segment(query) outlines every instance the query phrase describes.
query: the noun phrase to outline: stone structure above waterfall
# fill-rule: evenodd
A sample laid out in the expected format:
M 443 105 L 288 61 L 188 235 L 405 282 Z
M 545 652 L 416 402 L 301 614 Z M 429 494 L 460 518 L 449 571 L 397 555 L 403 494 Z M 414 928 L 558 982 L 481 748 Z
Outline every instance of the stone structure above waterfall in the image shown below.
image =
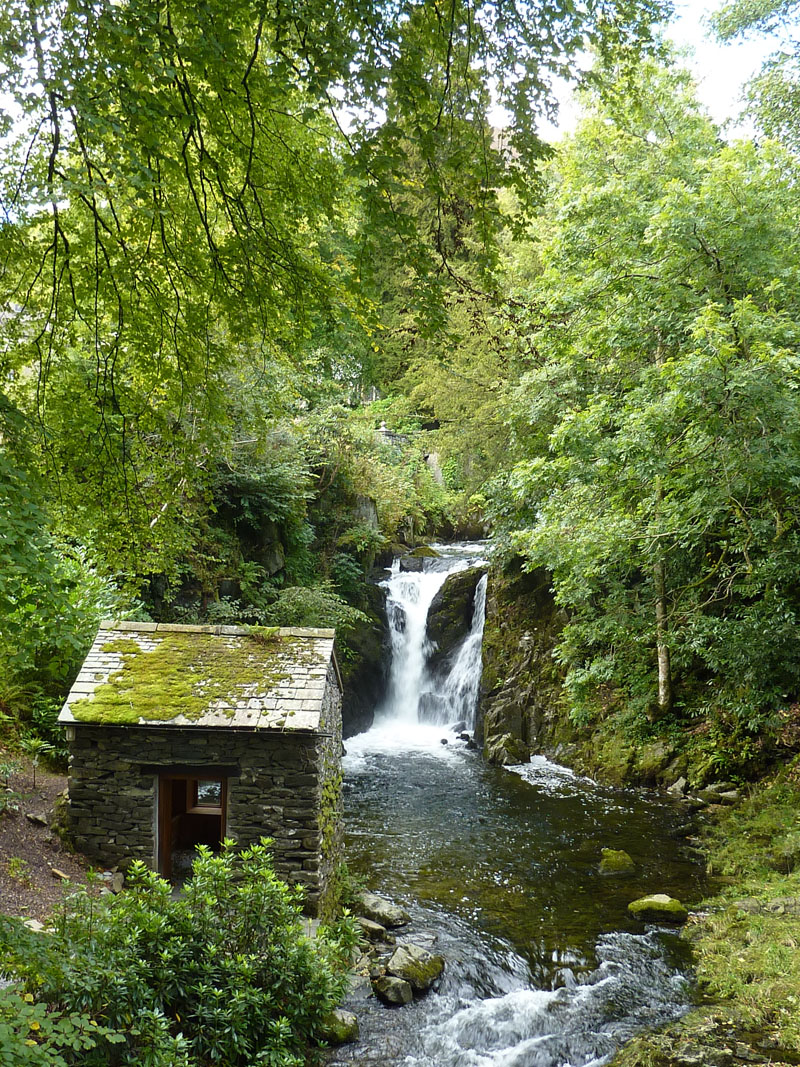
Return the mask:
M 333 629 L 264 629 L 227 626 L 188 626 L 125 622 L 103 624 L 60 715 L 70 749 L 69 826 L 76 845 L 102 864 L 123 866 L 138 858 L 169 878 L 185 872 L 197 843 L 217 848 L 225 837 L 243 845 L 272 836 L 277 872 L 289 881 L 304 886 L 311 911 L 320 904 L 337 861 L 340 810 L 341 684 L 333 647 Z

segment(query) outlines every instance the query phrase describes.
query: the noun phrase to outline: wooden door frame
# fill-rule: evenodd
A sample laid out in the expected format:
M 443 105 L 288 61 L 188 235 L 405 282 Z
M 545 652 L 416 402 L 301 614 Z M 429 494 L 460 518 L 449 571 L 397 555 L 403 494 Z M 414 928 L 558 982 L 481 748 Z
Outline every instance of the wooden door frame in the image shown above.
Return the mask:
M 173 795 L 172 785 L 173 781 L 183 781 L 187 783 L 206 780 L 207 781 L 221 781 L 221 804 L 219 809 L 211 809 L 206 813 L 220 816 L 220 843 L 225 839 L 227 823 L 228 776 L 219 773 L 216 768 L 209 768 L 207 772 L 201 768 L 193 768 L 189 770 L 164 770 L 158 773 L 157 782 L 157 830 L 156 859 L 158 873 L 169 879 L 172 875 L 173 829 L 172 799 Z M 187 794 L 187 804 L 185 812 L 190 812 Z M 195 808 L 194 813 L 202 813 Z

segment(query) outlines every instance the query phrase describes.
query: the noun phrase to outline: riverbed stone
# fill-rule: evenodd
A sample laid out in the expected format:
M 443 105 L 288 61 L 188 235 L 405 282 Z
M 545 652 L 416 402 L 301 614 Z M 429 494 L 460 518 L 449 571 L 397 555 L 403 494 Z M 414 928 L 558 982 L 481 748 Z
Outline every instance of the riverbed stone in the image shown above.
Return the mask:
M 404 909 L 381 896 L 367 891 L 362 891 L 356 898 L 357 908 L 364 917 L 386 928 L 391 929 L 405 925 L 410 921 L 410 917 Z
M 409 557 L 416 558 L 440 558 L 443 554 L 429 545 L 420 545 L 407 554 Z
M 632 916 L 646 922 L 657 922 L 684 923 L 688 917 L 688 911 L 678 899 L 665 894 L 651 894 L 629 903 L 628 910 Z
M 351 1012 L 337 1008 L 331 1011 L 322 1021 L 320 1037 L 330 1045 L 340 1045 L 355 1042 L 359 1036 L 359 1025 L 356 1015 Z
M 372 988 L 378 998 L 386 1004 L 400 1006 L 409 1004 L 413 999 L 413 991 L 411 985 L 406 981 L 397 977 L 384 975 L 372 978 Z
M 635 869 L 634 861 L 626 851 L 607 848 L 603 848 L 601 854 L 601 860 L 599 866 L 599 872 L 604 875 L 625 875 L 632 874 Z
M 423 571 L 424 567 L 424 557 L 413 557 L 407 555 L 399 559 L 399 570 L 405 572 L 419 573 Z
M 371 942 L 381 942 L 386 940 L 387 934 L 386 928 L 381 924 L 373 921 L 365 917 L 359 916 L 356 920 L 365 938 Z
M 445 965 L 444 957 L 430 953 L 424 948 L 411 944 L 405 944 L 398 947 L 392 955 L 387 964 L 387 973 L 394 977 L 402 979 L 410 984 L 414 991 L 418 993 L 425 992 L 442 973 Z

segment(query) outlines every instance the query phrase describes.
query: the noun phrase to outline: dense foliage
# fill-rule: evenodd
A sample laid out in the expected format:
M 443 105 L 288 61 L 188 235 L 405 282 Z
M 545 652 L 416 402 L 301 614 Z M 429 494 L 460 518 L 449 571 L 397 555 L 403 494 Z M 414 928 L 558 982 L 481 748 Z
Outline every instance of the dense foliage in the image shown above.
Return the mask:
M 540 265 L 527 290 L 542 317 L 531 367 L 512 392 L 508 409 L 520 458 L 497 482 L 493 504 L 503 543 L 530 563 L 552 569 L 557 599 L 569 612 L 560 647 L 573 714 L 585 720 L 620 700 L 634 720 L 701 718 L 719 726 L 714 742 L 742 755 L 800 686 L 800 644 L 797 639 L 800 494 L 797 322 L 800 288 L 795 157 L 773 142 L 726 145 L 695 104 L 685 76 L 645 65 L 633 94 L 613 93 L 597 103 L 551 164 L 552 196 L 534 230 Z
M 379 546 L 442 519 L 444 503 L 416 449 L 407 472 L 395 456 L 369 458 L 367 422 L 326 414 L 326 407 L 356 409 L 377 381 L 390 388 L 383 334 L 387 286 L 406 327 L 431 332 L 441 324 L 440 293 L 459 287 L 464 258 L 450 239 L 453 218 L 469 226 L 472 270 L 487 286 L 497 254 L 500 185 L 514 184 L 521 203 L 531 206 L 533 164 L 544 152 L 532 124 L 550 102 L 550 77 L 567 71 L 577 50 L 591 43 L 631 60 L 668 4 L 647 0 L 582 5 L 453 3 L 446 11 L 420 0 L 391 5 L 374 0 L 348 7 L 317 0 L 285 5 L 262 1 L 97 4 L 84 0 L 12 0 L 0 14 L 4 91 L 0 151 L 0 374 L 3 505 L 9 529 L 0 644 L 1 702 L 13 705 L 7 682 L 41 688 L 40 665 L 52 673 L 73 671 L 97 619 L 114 597 L 105 580 L 123 590 L 128 609 L 160 617 L 246 619 L 280 616 L 278 591 L 287 586 L 358 600 L 357 586 Z M 486 120 L 492 91 L 511 109 L 513 151 L 494 143 Z M 374 498 L 378 523 L 360 518 L 362 497 Z
M 116 897 L 83 891 L 67 900 L 49 933 L 31 933 L 18 920 L 3 920 L 1 928 L 3 968 L 17 980 L 0 995 L 0 1064 L 7 1067 L 30 1063 L 57 1067 L 136 1064 L 154 1067 L 199 1067 L 210 1064 L 302 1067 L 308 1047 L 320 1036 L 323 1018 L 340 1001 L 347 979 L 346 967 L 356 935 L 347 920 L 310 940 L 303 932 L 300 892 L 277 879 L 272 868 L 267 841 L 236 854 L 230 848 L 215 856 L 200 846 L 193 877 L 177 899 L 168 883 L 138 863 L 130 869 L 128 890 Z
M 697 105 L 691 84 L 649 34 L 669 5 L 649 0 L 584 5 L 365 3 L 346 9 L 318 0 L 282 6 L 259 2 L 95 5 L 78 0 L 8 4 L 0 20 L 9 94 L 0 163 L 3 337 L 0 481 L 2 530 L 0 704 L 38 715 L 49 742 L 54 708 L 101 615 L 114 610 L 169 620 L 336 625 L 342 635 L 365 622 L 364 577 L 396 542 L 479 528 L 489 517 L 500 552 L 549 569 L 568 622 L 559 648 L 571 713 L 584 722 L 617 708 L 640 733 L 694 726 L 749 752 L 800 688 L 797 498 L 797 249 L 794 3 L 730 1 L 715 16 L 721 37 L 780 30 L 784 49 L 752 89 L 766 139 L 727 144 Z M 552 152 L 538 141 L 534 120 L 551 105 L 549 83 L 588 45 L 594 48 L 581 127 Z M 498 139 L 487 124 L 493 95 L 508 108 L 509 129 Z

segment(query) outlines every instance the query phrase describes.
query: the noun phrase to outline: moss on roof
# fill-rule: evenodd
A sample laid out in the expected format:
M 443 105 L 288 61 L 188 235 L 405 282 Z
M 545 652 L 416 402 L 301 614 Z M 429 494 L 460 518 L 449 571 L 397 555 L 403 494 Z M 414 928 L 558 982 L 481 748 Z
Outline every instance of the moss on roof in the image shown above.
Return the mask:
M 233 705 L 221 710 L 232 718 L 237 701 L 246 700 L 256 694 L 262 696 L 291 675 L 282 661 L 283 657 L 296 660 L 305 650 L 301 648 L 302 642 L 275 635 L 241 636 L 224 639 L 211 634 L 190 634 L 168 633 L 163 636 L 141 635 L 154 648 L 148 649 L 133 637 L 114 637 L 102 644 L 101 653 L 118 653 L 122 662 L 91 695 L 70 704 L 71 714 L 79 721 L 109 724 L 134 724 L 140 721 L 168 721 L 180 715 L 197 722 L 212 706 Z

